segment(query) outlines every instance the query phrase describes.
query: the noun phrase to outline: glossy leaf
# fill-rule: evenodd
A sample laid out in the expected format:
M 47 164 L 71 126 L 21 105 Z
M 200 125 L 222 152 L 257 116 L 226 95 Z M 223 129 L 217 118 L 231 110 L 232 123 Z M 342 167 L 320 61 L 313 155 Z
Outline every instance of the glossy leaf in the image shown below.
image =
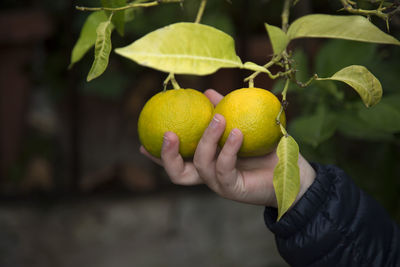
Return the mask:
M 387 141 L 392 141 L 395 139 L 392 133 L 385 132 L 380 129 L 375 128 L 367 121 L 361 119 L 357 113 L 357 110 L 346 110 L 338 114 L 338 120 L 337 118 L 338 126 L 338 131 L 342 134 L 349 137 L 363 140 L 380 141 L 378 142 Z M 376 105 L 379 106 L 380 104 Z
M 205 75 L 213 73 L 221 68 L 231 68 L 236 67 L 241 68 L 243 65 L 240 59 L 236 54 L 234 44 L 234 40 L 228 35 L 221 31 L 210 26 L 192 23 L 177 23 L 159 29 L 148 34 L 126 47 L 115 49 L 115 52 L 122 56 L 126 57 L 144 66 L 150 67 L 161 71 L 179 74 Z
M 362 43 L 354 41 L 333 39 L 323 43 L 324 44 L 318 52 L 316 56 L 315 65 L 315 70 L 318 75 L 322 77 L 328 77 L 332 75 L 339 70 L 347 66 L 354 65 L 360 65 L 368 67 L 372 62 L 376 62 L 377 58 L 379 57 L 376 53 L 378 46 L 377 44 L 367 43 Z
M 114 12 L 113 16 L 111 21 L 115 27 L 118 33 L 122 36 L 124 35 L 125 23 L 125 12 L 123 9 L 122 11 L 118 11 Z M 108 7 L 113 8 L 125 6 L 127 1 L 125 0 L 101 0 L 102 6 L 104 7 Z M 111 16 L 111 11 L 106 11 L 107 17 Z
M 352 65 L 342 69 L 329 78 L 319 78 L 316 80 L 331 80 L 340 81 L 344 82 L 353 88 L 360 96 L 365 105 L 369 107 L 376 105 L 380 100 L 382 96 L 382 87 L 378 79 L 363 66 L 356 65 Z
M 96 41 L 96 29 L 101 22 L 107 21 L 107 15 L 102 11 L 97 11 L 90 14 L 87 18 L 83 26 L 78 40 L 73 48 L 71 55 L 71 62 L 68 68 L 70 68 L 77 62 L 86 54 L 88 50 L 94 46 Z
M 96 30 L 97 36 L 95 46 L 95 58 L 91 68 L 87 77 L 87 81 L 91 81 L 93 79 L 98 77 L 104 72 L 107 67 L 111 50 L 111 42 L 112 24 L 108 19 L 108 21 L 100 23 Z
M 374 128 L 384 132 L 391 133 L 396 133 L 400 132 L 400 102 L 398 102 L 396 106 L 392 105 L 383 100 L 379 104 L 369 109 L 364 108 L 359 110 L 359 115 L 361 119 L 368 123 Z
M 400 45 L 400 41 L 382 31 L 363 16 L 341 16 L 333 15 L 313 14 L 311 15 L 303 16 L 292 23 L 289 28 L 287 34 L 290 40 L 298 38 L 310 37 L 319 38 L 333 38 L 385 44 Z
M 289 42 L 289 40 L 285 32 L 284 32 L 278 27 L 265 23 L 265 26 L 269 36 L 272 46 L 274 54 L 274 55 L 278 55 L 279 54 L 285 50 Z
M 278 163 L 274 170 L 273 179 L 273 183 L 275 191 L 278 204 L 278 216 L 277 220 L 279 220 L 282 216 L 291 206 L 295 200 L 297 196 L 300 189 L 300 177 L 298 163 L 299 148 L 295 140 L 290 136 L 283 136 L 280 141 L 277 148 L 277 155 L 279 159 Z
M 298 117 L 293 120 L 290 125 L 290 129 L 292 133 L 300 143 L 301 142 L 308 144 L 314 147 L 316 147 L 323 142 L 330 138 L 334 133 L 336 129 L 336 117 L 334 114 L 327 112 L 322 105 L 315 114 L 308 116 L 304 116 Z

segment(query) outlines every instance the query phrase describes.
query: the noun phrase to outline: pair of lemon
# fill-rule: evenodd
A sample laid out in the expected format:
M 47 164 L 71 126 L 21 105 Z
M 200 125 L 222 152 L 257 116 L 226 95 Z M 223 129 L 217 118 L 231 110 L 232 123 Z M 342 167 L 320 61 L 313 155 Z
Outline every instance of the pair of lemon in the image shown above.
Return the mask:
M 193 89 L 174 89 L 161 92 L 155 95 L 147 101 L 140 114 L 138 124 L 139 139 L 148 152 L 156 157 L 160 157 L 164 132 L 171 131 L 176 133 L 180 141 L 179 153 L 186 158 L 193 156 L 199 141 L 215 113 L 223 115 L 226 121 L 226 127 L 218 145 L 222 147 L 232 130 L 237 127 L 243 134 L 243 142 L 239 152 L 239 156 L 257 156 L 264 155 L 272 151 L 282 135 L 276 120 L 281 108 L 281 103 L 273 94 L 266 90 L 257 88 L 242 88 L 231 92 L 220 101 L 215 108 L 205 95 Z M 280 122 L 285 126 L 285 115 L 282 111 Z

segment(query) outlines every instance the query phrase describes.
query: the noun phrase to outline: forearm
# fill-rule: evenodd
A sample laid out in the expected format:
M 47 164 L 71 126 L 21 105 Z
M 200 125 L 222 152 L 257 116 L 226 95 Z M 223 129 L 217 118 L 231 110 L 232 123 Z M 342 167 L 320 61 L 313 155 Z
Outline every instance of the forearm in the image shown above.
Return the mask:
M 276 210 L 272 208 L 265 208 L 265 219 L 268 227 L 275 233 L 278 248 L 283 258 L 292 266 L 400 266 L 400 234 L 398 226 L 393 222 L 382 207 L 374 200 L 357 187 L 342 171 L 334 167 L 326 167 L 319 165 L 313 165 L 317 173 L 317 178 L 307 191 L 299 200 L 297 204 L 282 217 L 280 221 L 276 223 Z

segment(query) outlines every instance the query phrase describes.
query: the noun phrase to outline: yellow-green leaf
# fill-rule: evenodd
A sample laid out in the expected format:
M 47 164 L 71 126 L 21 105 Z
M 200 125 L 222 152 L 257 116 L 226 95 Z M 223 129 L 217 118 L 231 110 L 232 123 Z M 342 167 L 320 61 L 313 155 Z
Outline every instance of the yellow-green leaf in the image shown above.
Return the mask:
M 285 32 L 283 31 L 278 27 L 265 23 L 265 26 L 269 36 L 272 46 L 274 54 L 274 55 L 278 55 L 283 51 L 285 50 L 289 42 L 289 40 Z
M 122 11 L 118 11 L 114 12 L 113 16 L 111 21 L 115 27 L 118 33 L 122 36 L 124 35 L 125 25 L 125 12 L 123 9 Z M 101 0 L 102 6 L 104 7 L 115 8 L 125 6 L 127 1 L 125 0 Z M 110 11 L 106 11 L 108 18 L 111 14 L 111 12 Z
M 97 36 L 95 46 L 95 58 L 87 77 L 87 81 L 90 81 L 99 76 L 104 72 L 107 67 L 111 50 L 111 35 L 113 27 L 110 20 L 100 23 L 96 30 Z
M 115 52 L 136 62 L 141 65 L 165 72 L 180 74 L 205 75 L 213 73 L 221 68 L 232 68 L 236 67 L 241 68 L 243 65 L 240 59 L 236 54 L 233 38 L 218 29 L 205 25 L 193 23 L 176 23 L 151 32 L 128 46 L 121 48 L 115 49 Z
M 266 73 L 270 73 L 270 71 L 269 71 L 264 67 L 252 62 L 246 62 L 243 64 L 243 68 L 249 70 L 253 71 L 257 71 Z
M 295 140 L 290 136 L 283 136 L 280 141 L 277 148 L 277 155 L 279 159 L 278 163 L 274 170 L 273 179 L 273 183 L 277 200 L 278 206 L 278 216 L 277 220 L 279 220 L 286 211 L 291 207 L 297 196 L 299 192 L 300 188 L 300 177 L 298 164 L 299 148 Z
M 88 50 L 94 46 L 96 41 L 96 29 L 101 22 L 107 21 L 107 15 L 102 11 L 97 11 L 90 14 L 87 18 L 82 28 L 79 39 L 74 46 L 71 55 L 71 62 L 68 68 L 70 68 L 84 56 Z
M 311 15 L 303 16 L 292 23 L 289 28 L 287 34 L 290 40 L 297 38 L 309 37 L 322 38 L 334 38 L 352 40 L 366 42 L 386 44 L 400 45 L 400 41 L 382 31 L 363 16 L 341 16 L 335 15 L 313 14 Z
M 353 65 L 346 67 L 337 72 L 332 76 L 328 78 L 319 78 L 316 80 L 334 80 L 344 82 L 353 88 L 360 96 L 365 105 L 369 107 L 376 105 L 380 100 L 382 96 L 382 87 L 379 81 L 366 67 L 357 65 Z

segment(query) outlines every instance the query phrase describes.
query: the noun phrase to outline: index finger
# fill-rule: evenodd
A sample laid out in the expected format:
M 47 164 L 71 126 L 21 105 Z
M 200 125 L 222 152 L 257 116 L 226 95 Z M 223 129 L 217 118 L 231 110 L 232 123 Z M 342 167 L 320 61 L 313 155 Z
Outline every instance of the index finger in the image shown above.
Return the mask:
M 216 106 L 220 101 L 223 97 L 222 95 L 213 89 L 208 89 L 203 93 L 207 96 L 214 106 Z
M 168 175 L 173 183 L 183 185 L 191 185 L 202 184 L 203 182 L 192 162 L 185 162 L 182 157 L 179 153 L 179 138 L 175 133 L 171 132 L 166 132 L 164 135 L 164 140 L 161 153 L 161 158 L 162 164 Z

